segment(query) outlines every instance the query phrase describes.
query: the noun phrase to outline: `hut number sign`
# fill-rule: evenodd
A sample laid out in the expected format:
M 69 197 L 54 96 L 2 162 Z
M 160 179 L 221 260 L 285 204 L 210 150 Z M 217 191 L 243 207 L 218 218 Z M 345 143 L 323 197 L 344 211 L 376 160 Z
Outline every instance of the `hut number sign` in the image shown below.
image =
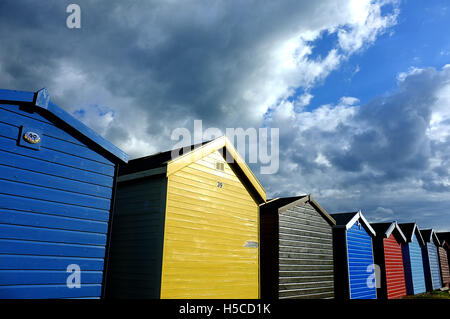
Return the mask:
M 33 128 L 29 127 L 22 126 L 19 135 L 19 139 L 18 144 L 21 146 L 37 150 L 39 150 L 42 143 L 42 139 L 41 137 L 42 135 L 40 130 L 37 130 Z
M 23 134 L 23 139 L 30 144 L 36 144 L 40 142 L 40 138 L 39 134 L 34 132 L 28 131 Z

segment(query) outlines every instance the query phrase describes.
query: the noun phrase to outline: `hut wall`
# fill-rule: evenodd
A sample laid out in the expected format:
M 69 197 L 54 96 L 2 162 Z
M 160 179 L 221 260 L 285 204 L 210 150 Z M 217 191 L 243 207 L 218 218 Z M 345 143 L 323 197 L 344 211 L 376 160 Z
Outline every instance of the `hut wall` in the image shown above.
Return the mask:
M 367 284 L 368 277 L 374 272 L 370 272 L 368 267 L 374 264 L 374 259 L 372 243 L 372 239 L 363 226 L 359 225 L 359 227 L 356 222 L 351 228 L 347 230 L 347 241 L 348 259 L 350 294 L 350 299 L 377 299 L 376 287 L 370 287 Z
M 427 244 L 427 248 L 429 261 L 431 278 L 432 288 L 434 290 L 438 289 L 442 287 L 440 270 L 439 267 L 439 260 L 437 246 L 432 242 L 431 242 Z
M 298 205 L 283 211 L 279 216 L 279 299 L 290 298 L 334 298 L 334 277 L 332 235 L 332 228 L 324 218 L 308 203 L 304 205 Z
M 164 234 L 164 217 L 167 179 L 163 174 L 140 179 L 118 183 L 116 206 L 112 234 L 110 266 L 107 290 L 108 297 L 119 298 L 160 298 L 163 242 Z
M 215 152 L 177 171 L 168 177 L 167 201 L 165 227 L 162 278 L 161 298 L 259 298 L 259 208 L 249 191 L 242 183 L 233 170 L 218 152 Z M 223 163 L 224 171 L 217 168 L 217 162 Z
M 387 289 L 387 298 L 390 299 L 398 298 L 406 295 L 405 278 L 404 268 L 401 245 L 397 240 L 393 233 L 388 238 L 383 239 L 385 262 L 386 279 Z
M 408 244 L 409 250 L 409 260 L 411 271 L 412 286 L 412 290 L 407 292 L 409 294 L 417 294 L 422 293 L 426 291 L 425 279 L 423 261 L 422 254 L 422 250 L 416 236 L 414 236 L 414 240 Z
M 69 132 L 64 124 L 52 120 L 52 116 L 44 116 L 25 105 L 8 105 L 0 104 L 0 235 L 0 298 L 101 298 L 102 292 L 103 274 L 115 172 L 115 163 L 106 157 L 85 139 Z M 22 139 L 26 130 L 38 132 L 41 138 L 39 149 L 25 148 Z M 68 270 L 78 268 L 69 265 L 77 265 L 81 271 L 81 288 L 71 288 L 67 286 Z
M 440 266 L 441 275 L 442 285 L 448 285 L 450 282 L 450 277 L 448 260 L 447 251 L 442 247 L 438 247 Z

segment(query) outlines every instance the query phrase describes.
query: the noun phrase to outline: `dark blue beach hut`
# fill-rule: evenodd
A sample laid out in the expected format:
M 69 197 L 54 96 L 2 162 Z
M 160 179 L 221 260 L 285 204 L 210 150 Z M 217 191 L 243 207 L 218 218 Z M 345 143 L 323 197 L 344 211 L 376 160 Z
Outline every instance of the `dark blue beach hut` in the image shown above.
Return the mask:
M 335 299 L 376 299 L 377 297 L 375 278 L 374 258 L 372 241 L 376 234 L 373 229 L 360 211 L 348 213 L 331 214 L 331 217 L 337 222 L 333 229 L 333 240 L 335 273 Z
M 52 102 L 46 89 L 35 92 L 0 90 L 0 298 L 101 298 L 103 290 L 105 263 L 107 253 L 116 175 L 119 163 L 128 162 L 128 155 L 84 125 Z
M 438 252 L 438 247 L 440 246 L 440 242 L 434 230 L 432 229 L 428 229 L 424 230 L 421 230 L 421 235 L 424 240 L 425 244 L 422 250 L 424 265 L 425 280 L 426 284 L 427 291 L 430 291 L 438 289 L 442 287 L 439 261 Z
M 418 227 L 416 223 L 401 223 L 399 226 L 406 238 L 407 242 L 402 245 L 402 250 L 404 266 L 406 289 L 408 295 L 412 295 L 426 292 L 425 278 L 423 262 L 422 251 L 425 244 Z

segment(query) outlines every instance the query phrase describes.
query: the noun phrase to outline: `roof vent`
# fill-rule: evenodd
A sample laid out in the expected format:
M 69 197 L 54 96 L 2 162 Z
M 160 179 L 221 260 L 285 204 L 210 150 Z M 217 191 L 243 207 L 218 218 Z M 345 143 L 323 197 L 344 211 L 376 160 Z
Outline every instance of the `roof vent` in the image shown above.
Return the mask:
M 215 166 L 217 170 L 224 171 L 224 163 L 222 162 L 216 162 L 216 165 Z

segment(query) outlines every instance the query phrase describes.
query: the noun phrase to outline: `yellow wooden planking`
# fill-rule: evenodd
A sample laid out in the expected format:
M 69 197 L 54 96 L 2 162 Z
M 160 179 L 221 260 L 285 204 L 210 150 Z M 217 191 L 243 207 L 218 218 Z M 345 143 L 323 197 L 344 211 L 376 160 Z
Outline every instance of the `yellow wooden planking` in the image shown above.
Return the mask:
M 260 203 L 266 201 L 266 192 L 258 180 L 242 158 L 240 156 L 232 144 L 225 135 L 199 147 L 188 153 L 174 159 L 167 164 L 167 177 L 173 174 L 187 166 L 191 166 L 192 164 L 200 161 L 204 158 L 224 148 L 231 154 L 233 162 L 237 165 L 260 197 Z M 212 155 L 212 159 L 216 159 L 217 154 Z M 209 167 L 203 166 L 204 170 L 208 171 Z M 218 175 L 225 175 L 223 171 Z M 227 168 L 231 170 L 231 167 Z
M 222 298 L 226 299 L 237 298 L 259 298 L 259 248 L 245 247 L 246 241 L 259 242 L 258 219 L 259 210 L 258 205 L 245 187 L 225 161 L 224 171 L 215 169 L 215 162 L 223 159 L 218 152 L 211 151 L 207 156 L 196 158 L 195 162 L 181 168 L 169 175 L 168 181 L 161 292 L 161 298 Z M 222 188 L 217 187 L 218 180 L 223 184 Z

